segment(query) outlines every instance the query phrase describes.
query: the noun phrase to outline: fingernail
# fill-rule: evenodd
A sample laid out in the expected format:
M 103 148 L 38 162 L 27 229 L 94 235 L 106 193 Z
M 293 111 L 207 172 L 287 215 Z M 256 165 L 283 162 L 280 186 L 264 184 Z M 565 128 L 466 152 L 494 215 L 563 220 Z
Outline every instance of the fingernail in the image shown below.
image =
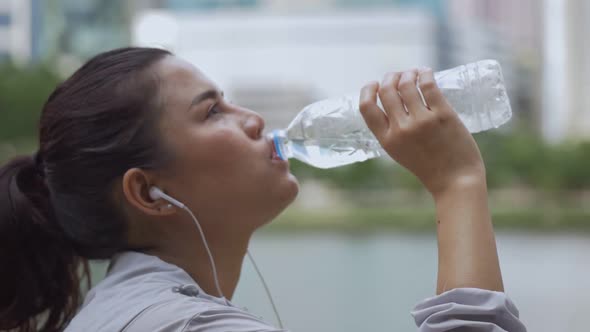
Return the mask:
M 431 71 L 432 69 L 430 67 L 424 66 L 420 68 L 420 72 Z

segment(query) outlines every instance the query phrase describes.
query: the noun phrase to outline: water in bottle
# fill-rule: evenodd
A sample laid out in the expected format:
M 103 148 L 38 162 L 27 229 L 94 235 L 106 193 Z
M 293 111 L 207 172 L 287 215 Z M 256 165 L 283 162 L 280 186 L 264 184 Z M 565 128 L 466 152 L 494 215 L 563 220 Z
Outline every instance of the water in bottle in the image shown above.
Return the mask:
M 310 165 L 320 168 L 329 168 L 341 166 L 381 156 L 386 154 L 373 134 L 368 128 L 359 110 L 359 96 L 345 96 L 338 98 L 323 100 L 306 106 L 293 120 L 286 129 L 273 131 L 270 135 L 274 142 L 276 152 L 282 159 L 295 158 Z M 494 60 L 484 60 L 439 72 L 434 74 L 438 86 L 469 131 L 474 133 L 498 127 L 511 119 L 512 113 L 499 63 Z

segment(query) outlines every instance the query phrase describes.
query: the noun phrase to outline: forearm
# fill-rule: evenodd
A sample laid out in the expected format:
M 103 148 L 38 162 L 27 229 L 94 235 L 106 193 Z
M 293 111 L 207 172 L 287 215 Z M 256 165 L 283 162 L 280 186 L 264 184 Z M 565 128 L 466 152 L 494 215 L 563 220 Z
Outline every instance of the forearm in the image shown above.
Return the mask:
M 484 177 L 469 180 L 450 188 L 435 196 L 437 215 L 438 257 L 438 271 L 437 294 L 455 288 L 468 287 L 485 289 L 497 291 L 503 291 L 503 285 L 491 219 L 488 205 L 487 188 Z

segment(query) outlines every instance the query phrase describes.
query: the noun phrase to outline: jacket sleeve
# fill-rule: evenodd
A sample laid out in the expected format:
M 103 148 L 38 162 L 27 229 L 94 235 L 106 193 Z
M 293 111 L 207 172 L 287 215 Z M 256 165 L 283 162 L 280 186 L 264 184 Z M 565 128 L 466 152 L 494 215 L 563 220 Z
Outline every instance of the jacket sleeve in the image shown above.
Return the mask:
M 412 312 L 419 332 L 465 331 L 474 332 L 526 332 L 526 328 L 519 318 L 518 310 L 512 301 L 507 297 L 505 293 L 472 288 L 461 288 L 451 290 L 434 297 L 426 299 L 417 305 Z

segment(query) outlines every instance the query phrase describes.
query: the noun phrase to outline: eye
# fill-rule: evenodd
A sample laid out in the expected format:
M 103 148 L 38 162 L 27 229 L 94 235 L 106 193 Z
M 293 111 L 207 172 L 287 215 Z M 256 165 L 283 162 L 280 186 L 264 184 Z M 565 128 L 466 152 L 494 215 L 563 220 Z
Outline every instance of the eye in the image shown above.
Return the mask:
M 221 111 L 219 107 L 219 104 L 215 103 L 217 104 L 213 104 L 209 109 L 207 113 L 206 118 L 210 118 L 210 117 L 215 115 L 219 113 L 221 113 Z

